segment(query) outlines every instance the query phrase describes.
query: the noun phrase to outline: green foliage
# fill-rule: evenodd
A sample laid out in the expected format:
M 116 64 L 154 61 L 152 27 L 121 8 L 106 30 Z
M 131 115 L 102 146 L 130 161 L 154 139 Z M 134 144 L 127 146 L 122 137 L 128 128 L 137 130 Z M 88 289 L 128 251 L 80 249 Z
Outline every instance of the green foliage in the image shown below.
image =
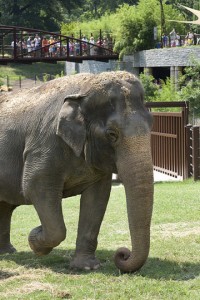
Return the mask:
M 190 107 L 190 112 L 194 115 L 200 115 L 200 62 L 195 60 L 192 61 L 192 66 L 187 67 L 184 69 L 184 73 L 181 77 L 178 84 L 180 89 L 175 89 L 172 85 L 171 81 L 168 77 L 165 81 L 161 80 L 159 85 L 155 84 L 155 80 L 153 76 L 142 73 L 140 75 L 140 80 L 141 80 L 145 90 L 145 97 L 146 101 L 155 101 L 159 102 L 174 101 L 189 101 Z
M 160 83 L 160 92 L 157 96 L 156 102 L 157 101 L 163 102 L 170 101 L 178 101 L 180 99 L 177 93 L 177 92 L 172 85 L 170 78 L 166 78 L 165 82 L 164 80 L 161 80 Z
M 120 57 L 126 54 L 134 53 L 133 52 L 145 49 L 154 48 L 153 29 L 156 25 L 156 23 L 151 13 L 152 11 L 152 7 L 151 2 L 148 6 L 142 7 L 141 6 L 143 0 L 140 0 L 138 6 L 130 6 L 125 4 L 118 9 L 116 13 L 116 17 L 120 23 L 119 30 L 116 34 L 116 39 L 115 50 L 120 53 Z
M 144 73 L 140 73 L 140 79 L 144 87 L 145 93 L 145 100 L 149 102 L 159 102 L 174 101 L 178 101 L 180 98 L 179 94 L 177 93 L 171 83 L 171 81 L 168 77 L 165 81 L 160 79 L 158 83 L 152 75 L 148 75 Z
M 119 53 L 121 58 L 125 54 L 131 54 L 136 51 L 150 49 L 155 47 L 156 42 L 160 41 L 161 31 L 160 24 L 161 16 L 160 5 L 157 0 L 149 0 L 147 5 L 145 0 L 139 0 L 137 5 L 131 5 L 124 3 L 116 8 L 106 10 L 103 15 L 100 13 L 101 16 L 97 18 L 92 18 L 91 9 L 86 13 L 82 13 L 80 17 L 73 21 L 65 23 L 63 21 L 61 28 L 62 33 L 69 36 L 73 33 L 75 37 L 80 37 L 80 31 L 89 37 L 92 32 L 96 39 L 99 34 L 100 28 L 104 34 L 111 35 L 115 42 L 115 46 L 114 50 Z M 168 34 L 174 26 L 174 23 L 166 21 L 170 19 L 183 20 L 184 18 L 180 10 L 176 9 L 171 5 L 164 5 L 166 24 L 166 33 Z M 185 34 L 184 24 L 176 23 L 175 28 L 177 32 Z M 156 26 L 158 30 L 158 40 L 154 40 L 153 31 Z M 137 0 L 133 3 L 136 4 Z
M 125 3 L 129 5 L 136 5 L 138 2 L 138 0 L 114 0 L 116 1 L 110 0 L 106 0 L 108 1 L 102 0 L 85 0 L 83 4 L 78 8 L 76 7 L 71 13 L 69 17 L 70 17 L 70 22 L 78 19 L 80 23 L 81 22 L 88 21 L 88 20 L 97 19 L 101 18 L 104 14 L 111 13 L 115 13 L 116 9 L 121 5 Z
M 119 23 L 115 16 L 115 14 L 107 14 L 106 12 L 106 14 L 98 19 L 94 19 L 90 21 L 84 21 L 80 23 L 76 21 L 77 22 L 66 23 L 62 23 L 61 30 L 62 34 L 69 36 L 74 35 L 74 37 L 79 38 L 81 33 L 85 35 L 89 38 L 91 34 L 92 33 L 96 41 L 99 36 L 100 32 L 100 28 L 102 32 L 102 35 L 111 36 L 115 38 L 117 30 Z
M 143 85 L 145 92 L 145 99 L 147 102 L 156 101 L 156 100 L 158 96 L 159 87 L 156 83 L 155 85 L 155 80 L 153 76 L 151 75 L 147 75 L 143 73 L 140 74 L 140 79 Z
M 200 62 L 198 61 L 193 61 L 194 66 L 190 66 L 185 68 L 184 73 L 185 73 L 180 79 L 181 90 L 179 92 L 180 98 L 184 101 L 189 101 L 190 105 L 190 110 L 194 115 L 194 113 L 200 115 Z
M 63 0 L 51 0 L 50 6 L 48 0 L 42 0 L 44 1 L 36 0 L 24 0 L 14 1 L 10 0 L 4 1 L 5 0 L 0 0 L 0 20 L 1 24 L 8 25 L 13 25 L 41 29 L 53 31 L 59 30 L 60 24 L 64 19 L 65 14 L 70 11 L 70 9 L 78 5 L 80 5 L 82 0 L 67 1 Z

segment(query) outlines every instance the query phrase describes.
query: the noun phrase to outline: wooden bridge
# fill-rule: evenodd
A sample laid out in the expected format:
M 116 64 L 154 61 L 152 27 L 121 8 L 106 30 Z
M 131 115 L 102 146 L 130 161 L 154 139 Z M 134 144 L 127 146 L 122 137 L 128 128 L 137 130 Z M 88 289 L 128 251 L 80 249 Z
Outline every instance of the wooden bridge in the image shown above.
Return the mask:
M 84 60 L 93 60 L 106 62 L 110 60 L 117 60 L 119 55 L 113 51 L 113 46 L 111 37 L 106 38 L 106 42 L 103 41 L 102 35 L 100 30 L 98 42 L 94 43 L 84 40 L 80 31 L 79 38 L 72 36 L 67 36 L 57 33 L 21 27 L 0 25 L 0 64 L 5 64 L 14 62 L 19 63 L 45 62 L 52 63 L 59 61 L 68 61 L 81 63 Z

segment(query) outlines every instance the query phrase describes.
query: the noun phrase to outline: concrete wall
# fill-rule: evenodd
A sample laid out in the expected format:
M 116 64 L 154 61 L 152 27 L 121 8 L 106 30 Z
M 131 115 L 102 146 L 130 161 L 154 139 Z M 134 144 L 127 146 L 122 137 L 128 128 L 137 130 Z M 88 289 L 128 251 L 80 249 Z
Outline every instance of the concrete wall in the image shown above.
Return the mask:
M 198 46 L 191 46 L 189 47 L 176 47 L 172 48 L 154 49 L 142 51 L 138 52 L 133 55 L 125 56 L 124 58 L 124 62 L 128 62 L 133 65 L 132 66 L 133 68 L 146 67 L 171 67 L 180 66 L 180 67 L 192 65 L 192 61 L 193 59 L 198 60 L 200 60 L 200 47 Z
M 179 69 L 179 67 L 183 67 L 188 66 L 193 64 L 193 60 L 200 60 L 200 46 L 191 46 L 189 47 L 179 47 L 158 49 L 154 49 L 142 51 L 136 53 L 132 55 L 124 56 L 123 62 L 115 61 L 104 62 L 92 61 L 84 61 L 81 63 L 66 62 L 65 71 L 67 75 L 78 73 L 82 73 L 86 72 L 93 73 L 98 73 L 106 71 L 126 70 L 133 73 L 137 75 L 139 74 L 139 68 L 167 67 Z
M 83 61 L 82 63 L 66 62 L 65 67 L 65 72 L 68 76 L 69 75 L 77 73 L 94 73 L 99 73 L 107 71 L 126 70 L 130 72 L 133 72 L 133 68 L 130 64 L 129 62 L 119 61 L 115 61 L 111 60 L 108 62 L 102 62 L 90 60 L 91 61 Z

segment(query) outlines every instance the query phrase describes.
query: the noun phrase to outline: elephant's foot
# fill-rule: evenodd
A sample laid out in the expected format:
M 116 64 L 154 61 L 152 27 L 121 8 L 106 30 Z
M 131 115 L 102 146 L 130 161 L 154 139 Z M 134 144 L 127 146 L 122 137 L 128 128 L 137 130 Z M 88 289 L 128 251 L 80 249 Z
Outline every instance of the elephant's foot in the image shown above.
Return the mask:
M 17 250 L 12 246 L 13 245 L 9 243 L 8 245 L 5 245 L 0 248 L 0 254 L 7 254 L 7 253 L 11 254 L 16 252 Z
M 42 226 L 39 226 L 35 228 L 30 232 L 28 239 L 30 247 L 36 255 L 40 256 L 49 254 L 52 251 L 53 247 L 44 246 L 44 242 L 42 238 Z
M 72 269 L 85 270 L 97 270 L 100 266 L 100 261 L 93 255 L 83 255 L 77 254 L 73 259 L 70 264 L 70 268 Z

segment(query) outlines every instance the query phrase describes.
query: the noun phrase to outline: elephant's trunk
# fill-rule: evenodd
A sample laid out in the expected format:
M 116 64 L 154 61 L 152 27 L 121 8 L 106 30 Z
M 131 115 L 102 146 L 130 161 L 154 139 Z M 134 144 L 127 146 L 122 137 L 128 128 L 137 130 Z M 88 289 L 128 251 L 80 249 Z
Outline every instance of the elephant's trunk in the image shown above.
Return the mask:
M 125 187 L 127 202 L 127 207 L 129 226 L 132 244 L 132 253 L 126 248 L 122 248 L 118 249 L 115 255 L 115 264 L 122 272 L 133 272 L 142 267 L 148 257 L 150 245 L 150 227 L 153 203 L 153 170 L 150 147 L 150 138 L 148 134 L 144 136 L 140 136 L 129 138 L 125 138 L 123 145 L 119 150 L 118 155 L 117 166 L 119 175 Z

